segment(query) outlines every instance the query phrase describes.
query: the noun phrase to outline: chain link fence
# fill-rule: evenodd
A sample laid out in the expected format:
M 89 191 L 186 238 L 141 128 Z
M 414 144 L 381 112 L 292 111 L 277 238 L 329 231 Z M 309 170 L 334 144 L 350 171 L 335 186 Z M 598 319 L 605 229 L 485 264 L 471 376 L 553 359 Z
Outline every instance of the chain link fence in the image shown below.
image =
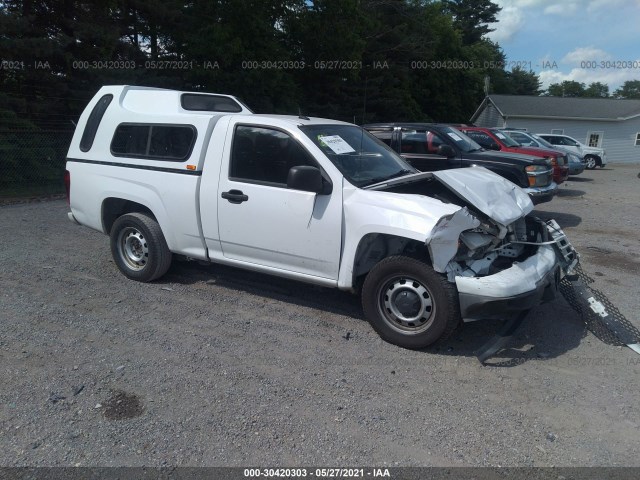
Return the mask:
M 61 193 L 65 192 L 64 181 L 64 176 L 66 156 L 73 134 L 72 130 L 59 131 L 47 130 L 0 130 L 0 198 L 13 197 L 23 197 Z

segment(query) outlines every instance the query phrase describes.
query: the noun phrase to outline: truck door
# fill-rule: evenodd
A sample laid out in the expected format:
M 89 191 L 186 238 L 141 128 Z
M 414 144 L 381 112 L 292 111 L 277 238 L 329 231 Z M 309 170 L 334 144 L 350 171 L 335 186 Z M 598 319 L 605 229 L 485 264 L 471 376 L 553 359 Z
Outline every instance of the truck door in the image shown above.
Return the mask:
M 290 167 L 302 165 L 320 166 L 306 149 L 295 138 L 285 131 L 277 128 L 231 122 L 228 135 L 232 135 L 230 151 L 224 151 L 230 162 L 223 162 L 218 191 L 218 215 L 219 235 L 223 256 L 229 259 L 331 279 L 337 279 L 340 259 L 342 224 L 342 185 L 334 185 L 331 194 L 319 194 L 287 188 L 287 178 Z
M 431 130 L 422 128 L 415 129 L 403 127 L 400 132 L 400 153 L 405 160 L 418 170 L 423 171 L 433 171 L 459 167 L 460 163 L 459 159 L 455 157 L 450 159 L 445 156 L 438 153 L 438 147 L 442 145 L 448 145 L 441 135 Z

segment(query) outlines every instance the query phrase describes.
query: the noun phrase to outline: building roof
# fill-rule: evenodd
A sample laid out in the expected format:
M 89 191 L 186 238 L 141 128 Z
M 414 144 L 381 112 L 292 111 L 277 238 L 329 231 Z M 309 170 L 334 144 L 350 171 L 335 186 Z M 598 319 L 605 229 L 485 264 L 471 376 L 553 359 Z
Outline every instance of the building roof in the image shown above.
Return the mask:
M 489 101 L 495 106 L 503 117 L 572 119 L 614 121 L 626 120 L 640 115 L 640 100 L 630 99 L 584 98 L 567 97 L 502 95 L 489 95 L 483 102 L 470 120 L 475 121 Z

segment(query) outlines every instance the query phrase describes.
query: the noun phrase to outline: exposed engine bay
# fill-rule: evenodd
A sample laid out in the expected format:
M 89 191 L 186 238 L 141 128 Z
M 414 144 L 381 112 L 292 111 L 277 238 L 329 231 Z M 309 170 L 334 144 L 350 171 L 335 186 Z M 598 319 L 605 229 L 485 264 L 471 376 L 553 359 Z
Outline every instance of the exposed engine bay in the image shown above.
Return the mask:
M 434 269 L 441 273 L 446 273 L 450 282 L 455 282 L 455 277 L 482 277 L 495 274 L 525 260 L 535 254 L 541 246 L 557 244 L 548 231 L 562 230 L 556 223 L 551 228 L 541 220 L 524 212 L 532 209 L 523 209 L 522 216 L 505 226 L 499 223 L 466 199 L 462 198 L 434 177 L 430 177 L 417 182 L 393 186 L 384 190 L 396 193 L 427 195 L 444 203 L 457 205 L 462 208 L 452 215 L 445 216 L 440 219 L 427 240 L 429 250 Z M 574 254 L 567 262 L 572 264 L 578 257 Z

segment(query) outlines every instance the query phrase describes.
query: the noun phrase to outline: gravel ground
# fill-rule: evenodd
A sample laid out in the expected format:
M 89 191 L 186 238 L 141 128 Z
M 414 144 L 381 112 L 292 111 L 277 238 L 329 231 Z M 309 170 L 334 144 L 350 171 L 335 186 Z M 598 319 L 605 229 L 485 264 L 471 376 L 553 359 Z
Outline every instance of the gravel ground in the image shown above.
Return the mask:
M 148 285 L 127 281 L 112 262 L 107 237 L 67 221 L 65 200 L 0 206 L 0 446 L 0 466 L 164 466 L 285 466 L 308 465 L 351 466 L 640 466 L 640 410 L 637 398 L 640 356 L 629 349 L 604 344 L 587 331 L 563 298 L 533 310 L 507 348 L 482 367 L 472 353 L 500 327 L 500 322 L 478 322 L 466 325 L 444 344 L 425 351 L 407 351 L 381 341 L 363 318 L 358 299 L 349 294 L 228 268 L 176 262 L 164 279 Z M 584 270 L 634 324 L 640 323 L 640 219 L 638 166 L 620 165 L 587 172 L 566 182 L 555 200 L 538 208 L 539 215 L 557 218 L 582 256 Z

